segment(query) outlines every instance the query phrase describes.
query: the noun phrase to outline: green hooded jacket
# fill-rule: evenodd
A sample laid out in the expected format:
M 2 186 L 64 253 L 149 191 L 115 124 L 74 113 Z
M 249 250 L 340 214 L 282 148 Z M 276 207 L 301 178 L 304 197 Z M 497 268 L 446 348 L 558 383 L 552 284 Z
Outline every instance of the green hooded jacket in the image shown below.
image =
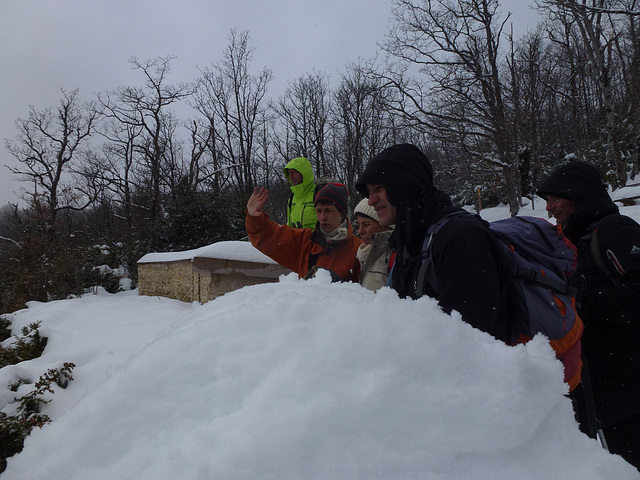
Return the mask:
M 291 160 L 284 168 L 284 174 L 291 186 L 292 195 L 288 201 L 287 212 L 287 225 L 294 228 L 315 228 L 317 220 L 314 203 L 314 197 L 315 183 L 311 163 L 304 157 L 299 157 Z M 289 169 L 294 169 L 301 173 L 303 178 L 302 184 L 292 185 L 289 176 Z

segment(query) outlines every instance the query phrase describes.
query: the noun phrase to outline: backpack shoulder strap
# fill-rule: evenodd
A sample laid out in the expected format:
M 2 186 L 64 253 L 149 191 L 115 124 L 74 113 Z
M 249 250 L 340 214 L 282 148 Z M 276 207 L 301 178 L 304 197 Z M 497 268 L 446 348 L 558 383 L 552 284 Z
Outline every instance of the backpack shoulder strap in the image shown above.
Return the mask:
M 612 216 L 611 215 L 599 220 L 596 225 L 591 231 L 590 238 L 589 247 L 591 255 L 599 269 L 604 273 L 606 277 L 613 280 L 617 278 L 614 271 L 608 266 L 603 257 L 600 246 L 598 236 L 598 232 L 603 221 Z M 621 276 L 625 273 L 618 270 Z
M 598 227 L 597 225 L 596 227 L 591 233 L 590 243 L 589 244 L 590 252 L 596 264 L 601 271 L 609 278 L 613 273 L 606 265 L 600 250 L 597 231 Z
M 437 290 L 437 280 L 433 266 L 431 256 L 431 245 L 433 237 L 436 232 L 434 231 L 427 235 L 423 244 L 422 262 L 417 275 L 416 284 L 416 292 L 418 296 L 423 294 L 425 291 L 425 283 L 430 285 L 435 290 Z
M 615 285 L 619 285 L 622 281 L 622 277 L 626 277 L 627 273 L 616 256 L 611 250 L 607 250 L 606 254 L 611 263 L 606 262 L 602 254 L 602 248 L 598 239 L 600 229 L 607 218 L 612 218 L 616 214 L 612 214 L 600 219 L 594 228 L 592 229 L 590 234 L 591 238 L 589 242 L 589 251 L 593 260 L 602 273 Z M 612 264 L 614 268 L 610 268 Z
M 422 259 L 420 268 L 419 268 L 416 280 L 416 292 L 417 296 L 424 294 L 426 285 L 429 285 L 434 291 L 438 291 L 437 284 L 437 280 L 431 256 L 431 249 L 433 238 L 440 228 L 452 218 L 461 215 L 470 215 L 466 210 L 456 210 L 444 216 L 435 223 L 431 225 L 427 231 L 427 234 L 423 242 L 422 251 Z

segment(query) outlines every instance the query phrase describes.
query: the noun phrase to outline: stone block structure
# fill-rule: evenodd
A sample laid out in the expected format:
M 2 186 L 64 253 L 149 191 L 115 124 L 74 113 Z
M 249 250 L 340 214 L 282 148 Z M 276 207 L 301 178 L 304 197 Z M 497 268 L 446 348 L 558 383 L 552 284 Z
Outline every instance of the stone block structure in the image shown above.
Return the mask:
M 138 295 L 161 296 L 189 302 L 196 301 L 204 303 L 228 292 L 250 285 L 277 281 L 280 275 L 291 273 L 289 269 L 284 268 L 254 248 L 249 242 L 233 241 L 229 242 L 220 242 L 198 249 L 182 252 L 160 253 L 147 254 L 138 261 Z

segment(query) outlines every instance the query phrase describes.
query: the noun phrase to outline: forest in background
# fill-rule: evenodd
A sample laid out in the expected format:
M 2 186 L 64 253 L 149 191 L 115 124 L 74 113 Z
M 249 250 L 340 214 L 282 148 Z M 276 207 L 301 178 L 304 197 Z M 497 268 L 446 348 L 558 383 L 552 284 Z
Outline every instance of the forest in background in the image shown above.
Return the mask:
M 582 160 L 597 167 L 615 190 L 639 171 L 638 143 L 640 135 L 640 0 L 536 0 L 543 22 L 533 31 L 515 39 L 508 18 L 498 16 L 500 0 L 395 0 L 387 37 L 375 59 L 362 59 L 343 67 L 339 79 L 314 71 L 292 81 L 278 99 L 268 95 L 272 74 L 268 68 L 255 71 L 249 32 L 230 31 L 226 49 L 190 82 L 171 82 L 171 56 L 128 60 L 140 82 L 83 99 L 78 89 L 64 89 L 58 105 L 43 109 L 30 108 L 25 117 L 16 120 L 18 136 L 5 140 L 5 153 L 17 161 L 10 174 L 23 181 L 23 206 L 9 204 L 0 208 L 0 313 L 15 311 L 30 300 L 46 301 L 80 293 L 98 285 L 115 292 L 122 276 L 136 280 L 136 261 L 147 252 L 187 250 L 219 241 L 244 239 L 244 207 L 254 185 L 270 188 L 269 214 L 283 223 L 289 189 L 281 171 L 289 159 L 303 155 L 311 161 L 316 177 L 336 178 L 349 187 L 352 207 L 359 199 L 353 185 L 369 158 L 393 143 L 409 142 L 421 146 L 434 165 L 437 186 L 453 196 L 455 203 L 480 207 L 505 203 L 516 216 L 522 197 L 532 198 L 536 187 L 550 170 L 567 161 Z

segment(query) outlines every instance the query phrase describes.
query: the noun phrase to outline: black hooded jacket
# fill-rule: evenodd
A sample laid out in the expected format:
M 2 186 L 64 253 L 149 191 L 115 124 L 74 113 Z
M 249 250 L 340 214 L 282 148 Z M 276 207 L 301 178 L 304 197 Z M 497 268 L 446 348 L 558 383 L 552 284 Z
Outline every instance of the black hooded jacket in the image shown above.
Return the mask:
M 553 195 L 573 200 L 576 212 L 569 217 L 562 230 L 578 248 L 577 270 L 569 277 L 569 281 L 578 287 L 578 312 L 586 325 L 582 339 L 584 353 L 592 376 L 600 419 L 607 426 L 632 415 L 640 413 L 640 225 L 630 218 L 619 214 L 619 210 L 609 196 L 596 169 L 584 163 L 574 162 L 558 168 L 542 184 L 537 193 L 544 198 Z M 611 275 L 607 276 L 598 265 L 591 251 L 591 236 L 596 227 L 600 254 Z
M 434 237 L 431 250 L 437 285 L 437 291 L 427 285 L 426 293 L 437 300 L 445 312 L 458 311 L 465 322 L 506 342 L 510 341 L 511 332 L 508 326 L 505 306 L 507 297 L 506 276 L 497 244 L 487 226 L 478 218 L 470 214 L 453 216 L 445 223 Z M 417 274 L 422 262 L 423 244 L 430 226 L 449 213 L 460 209 L 454 206 L 447 195 L 433 186 L 433 176 L 431 164 L 423 153 L 411 144 L 392 145 L 371 160 L 355 185 L 362 195 L 368 196 L 367 185 L 384 185 L 389 202 L 396 208 L 396 226 L 390 240 L 391 248 L 397 253 L 391 276 L 391 286 L 403 297 L 418 298 L 424 293 L 416 291 Z
M 563 233 L 575 244 L 588 232 L 591 224 L 609 215 L 619 213 L 618 209 L 609 196 L 606 187 L 603 183 L 597 170 L 593 167 L 587 164 L 579 162 L 573 162 L 556 169 L 542 184 L 536 193 L 545 199 L 548 194 L 572 200 L 575 205 L 576 211 L 569 219 L 566 225 L 563 225 Z

